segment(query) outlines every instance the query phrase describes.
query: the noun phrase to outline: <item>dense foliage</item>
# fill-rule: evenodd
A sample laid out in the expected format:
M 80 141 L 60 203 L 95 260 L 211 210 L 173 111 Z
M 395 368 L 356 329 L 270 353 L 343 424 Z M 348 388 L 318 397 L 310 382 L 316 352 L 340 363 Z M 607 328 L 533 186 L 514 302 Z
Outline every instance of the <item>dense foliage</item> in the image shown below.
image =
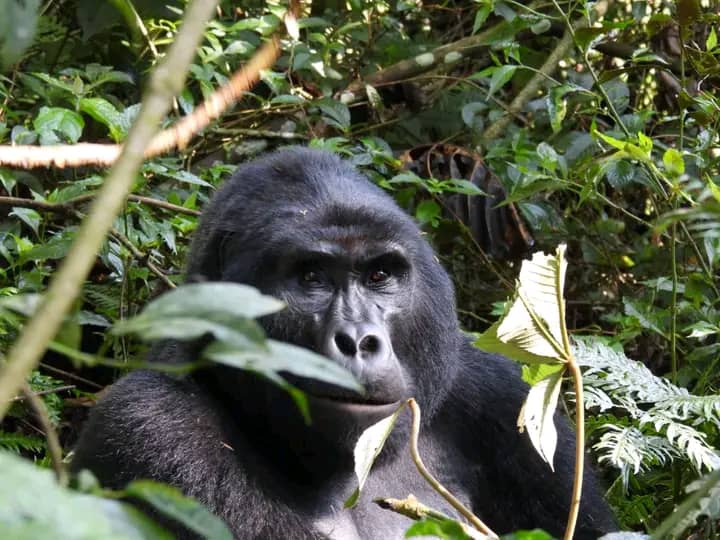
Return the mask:
M 253 91 L 181 151 L 146 161 L 72 312 L 28 383 L 41 399 L 67 453 L 96 393 L 128 369 L 142 364 L 145 344 L 108 328 L 135 315 L 153 298 L 181 280 L 184 256 L 200 209 L 237 163 L 266 150 L 290 143 L 328 147 L 358 164 L 423 224 L 456 281 L 461 318 L 468 330 L 483 331 L 501 314 L 522 257 L 530 248 L 551 251 L 561 242 L 568 243 L 567 322 L 573 334 L 587 336 L 576 343 L 576 357 L 585 370 L 588 444 L 593 446 L 622 527 L 652 532 L 700 483 L 697 478 L 719 467 L 720 429 L 720 128 L 718 5 L 714 0 L 519 3 L 511 0 L 442 3 L 322 0 L 305 6 L 298 38 L 284 37 L 280 60 Z M 39 3 L 0 0 L 0 145 L 123 142 L 137 113 L 148 76 L 178 31 L 185 4 L 127 0 L 98 4 L 84 0 Z M 0 168 L 0 349 L 7 351 L 70 247 L 93 194 L 103 182 L 104 169 L 88 166 L 71 169 Z M 187 114 L 243 64 L 280 25 L 285 4 L 222 2 L 190 69 L 187 84 L 174 103 L 173 118 Z M 27 398 L 19 395 L 0 427 L 0 448 L 50 466 L 46 441 Z M 690 510 L 663 532 L 708 539 L 720 533 L 716 474 Z M 504 206 L 488 205 L 486 222 L 496 224 L 492 238 L 480 238 L 471 219 L 452 211 L 459 197 L 478 197 L 494 191 L 504 193 Z M 25 481 L 19 468 L 16 481 L 2 482 L 0 500 Z M 43 476 L 37 490 L 51 489 Z

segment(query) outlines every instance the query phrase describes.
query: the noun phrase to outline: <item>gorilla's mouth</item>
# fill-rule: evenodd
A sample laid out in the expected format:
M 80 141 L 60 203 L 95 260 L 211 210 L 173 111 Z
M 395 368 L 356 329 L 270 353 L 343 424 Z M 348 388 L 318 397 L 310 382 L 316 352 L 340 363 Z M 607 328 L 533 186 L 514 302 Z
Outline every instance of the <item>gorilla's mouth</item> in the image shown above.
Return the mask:
M 306 393 L 309 398 L 334 403 L 341 406 L 355 406 L 369 408 L 399 406 L 404 396 L 394 395 L 387 395 L 369 388 L 365 394 L 360 394 L 348 389 L 328 383 L 323 381 L 294 376 L 290 374 L 283 374 L 283 377 L 292 385 Z

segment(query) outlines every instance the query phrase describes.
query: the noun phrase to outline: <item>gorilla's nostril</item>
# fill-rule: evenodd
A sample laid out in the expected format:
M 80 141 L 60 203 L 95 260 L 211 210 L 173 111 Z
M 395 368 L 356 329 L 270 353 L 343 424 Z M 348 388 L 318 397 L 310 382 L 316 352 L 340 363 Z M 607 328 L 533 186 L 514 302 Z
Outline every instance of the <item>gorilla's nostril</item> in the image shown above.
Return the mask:
M 356 354 L 357 350 L 355 342 L 350 336 L 342 332 L 338 332 L 334 338 L 336 344 L 341 353 L 347 356 L 353 356 Z
M 377 353 L 381 348 L 381 344 L 380 340 L 377 336 L 373 335 L 367 335 L 362 338 L 359 345 L 359 349 L 362 353 L 373 354 Z

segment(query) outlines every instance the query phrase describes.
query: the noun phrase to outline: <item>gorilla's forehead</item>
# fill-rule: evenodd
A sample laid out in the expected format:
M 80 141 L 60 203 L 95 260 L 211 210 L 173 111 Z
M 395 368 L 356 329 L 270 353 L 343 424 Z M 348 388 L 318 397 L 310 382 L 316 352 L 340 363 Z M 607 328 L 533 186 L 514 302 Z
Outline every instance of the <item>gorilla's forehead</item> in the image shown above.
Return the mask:
M 291 205 L 284 219 L 277 220 L 275 226 L 268 229 L 271 234 L 270 242 L 280 247 L 303 249 L 308 251 L 343 252 L 347 254 L 362 253 L 363 257 L 370 257 L 394 250 L 401 251 L 411 254 L 415 249 L 416 244 L 422 242 L 419 231 L 413 221 L 395 206 L 388 207 L 387 203 L 379 208 L 366 206 L 352 207 L 343 202 L 330 203 L 325 201 L 321 204 L 317 204 L 307 207 L 300 205 Z

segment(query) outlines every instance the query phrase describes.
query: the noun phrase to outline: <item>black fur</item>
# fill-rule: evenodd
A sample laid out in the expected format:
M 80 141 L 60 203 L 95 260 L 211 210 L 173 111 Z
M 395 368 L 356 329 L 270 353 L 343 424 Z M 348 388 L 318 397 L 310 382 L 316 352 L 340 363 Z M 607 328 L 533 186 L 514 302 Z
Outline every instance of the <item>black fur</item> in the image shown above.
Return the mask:
M 401 538 L 411 521 L 372 504 L 375 497 L 403 497 L 411 493 L 430 506 L 453 515 L 447 503 L 420 478 L 407 452 L 407 414 L 373 469 L 357 508 L 343 511 L 343 501 L 353 491 L 352 445 L 361 431 L 375 420 L 375 406 L 415 396 L 424 412 L 420 449 L 425 462 L 447 488 L 465 502 L 498 533 L 540 527 L 560 536 L 566 522 L 573 476 L 574 436 L 562 418 L 558 422 L 559 439 L 554 472 L 537 456 L 525 434 L 518 433 L 516 419 L 527 390 L 513 361 L 471 348 L 457 325 L 452 284 L 414 223 L 385 193 L 330 153 L 297 148 L 281 151 L 241 167 L 218 192 L 205 212 L 189 257 L 188 279 L 246 282 L 287 301 L 288 310 L 262 321 L 269 335 L 322 352 L 351 369 L 366 386 L 369 394 L 361 398 L 309 380 L 293 380 L 310 395 L 313 425 L 306 428 L 294 404 L 282 390 L 247 373 L 217 366 L 181 379 L 148 371 L 137 371 L 119 380 L 93 411 L 76 451 L 73 468 L 90 468 L 105 485 L 120 487 L 133 478 L 152 478 L 172 484 L 198 499 L 226 521 L 238 539 L 368 538 L 381 540 Z M 591 472 L 586 475 L 577 538 L 595 538 L 615 525 Z M 156 358 L 165 362 L 192 359 L 192 346 L 168 344 L 156 350 Z M 343 408 L 349 403 L 360 403 L 358 410 Z

